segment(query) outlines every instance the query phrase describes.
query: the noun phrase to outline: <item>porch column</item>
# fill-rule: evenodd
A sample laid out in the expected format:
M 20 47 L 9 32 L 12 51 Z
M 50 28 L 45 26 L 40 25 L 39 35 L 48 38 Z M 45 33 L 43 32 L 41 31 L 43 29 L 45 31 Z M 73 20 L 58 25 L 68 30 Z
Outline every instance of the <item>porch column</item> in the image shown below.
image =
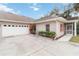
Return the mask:
M 77 22 L 74 22 L 74 36 L 77 36 Z
M 2 37 L 2 25 L 0 23 L 0 40 Z

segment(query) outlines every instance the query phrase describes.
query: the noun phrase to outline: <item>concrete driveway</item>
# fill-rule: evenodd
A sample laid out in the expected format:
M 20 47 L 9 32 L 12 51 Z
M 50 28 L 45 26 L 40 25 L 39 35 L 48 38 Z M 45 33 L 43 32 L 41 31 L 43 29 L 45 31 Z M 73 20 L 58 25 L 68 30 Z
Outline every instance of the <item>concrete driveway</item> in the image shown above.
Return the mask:
M 71 34 L 67 34 L 62 37 L 57 40 L 59 41 L 68 41 L 74 36 Z
M 38 36 L 34 35 L 30 35 L 32 34 L 28 35 L 23 35 L 19 36 L 11 37 L 4 38 L 0 40 L 0 55 L 5 56 L 68 56 L 66 55 L 70 56 L 75 55 L 79 55 L 79 46 L 72 45 L 70 42 L 66 41 L 54 41 L 48 38 Z

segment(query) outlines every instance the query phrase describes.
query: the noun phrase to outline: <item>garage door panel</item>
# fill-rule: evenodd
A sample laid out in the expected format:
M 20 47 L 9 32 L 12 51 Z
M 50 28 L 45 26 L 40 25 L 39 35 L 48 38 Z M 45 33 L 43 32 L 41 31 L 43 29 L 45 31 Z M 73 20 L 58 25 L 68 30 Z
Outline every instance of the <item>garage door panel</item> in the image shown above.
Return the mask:
M 13 34 L 13 32 L 12 28 L 8 27 L 3 27 L 2 30 L 2 36 L 9 36 Z
M 18 35 L 25 34 L 29 34 L 29 28 L 27 27 L 2 27 L 2 36 L 9 36 Z

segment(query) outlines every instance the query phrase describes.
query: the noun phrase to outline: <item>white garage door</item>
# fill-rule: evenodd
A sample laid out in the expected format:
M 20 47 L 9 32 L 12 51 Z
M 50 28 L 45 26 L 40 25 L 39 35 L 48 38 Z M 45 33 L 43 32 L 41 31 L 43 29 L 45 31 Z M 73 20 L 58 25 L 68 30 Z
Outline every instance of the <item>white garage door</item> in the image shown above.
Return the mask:
M 4 37 L 5 36 L 9 36 L 20 35 L 25 34 L 29 34 L 29 27 L 26 25 L 15 25 L 17 26 L 13 25 L 3 25 L 2 28 L 2 36 Z

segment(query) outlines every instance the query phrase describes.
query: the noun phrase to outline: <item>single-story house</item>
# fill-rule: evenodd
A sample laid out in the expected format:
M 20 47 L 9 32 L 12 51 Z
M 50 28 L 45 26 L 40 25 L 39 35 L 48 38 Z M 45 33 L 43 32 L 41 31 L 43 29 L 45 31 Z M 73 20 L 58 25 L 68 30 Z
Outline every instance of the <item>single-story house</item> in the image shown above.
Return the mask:
M 30 34 L 32 30 L 36 31 L 37 34 L 39 31 L 52 31 L 56 32 L 56 37 L 59 37 L 64 35 L 65 34 L 70 34 L 76 36 L 77 35 L 77 31 L 76 28 L 77 30 L 76 26 L 77 28 L 77 23 L 79 19 L 78 18 L 76 19 L 68 19 L 68 20 L 62 17 L 61 17 L 54 15 L 41 18 L 43 19 L 37 20 L 36 21 L 31 18 L 23 16 L 16 15 L 11 13 L 0 13 L 0 36 L 3 37 L 10 36 L 19 35 L 26 34 Z
M 52 31 L 56 32 L 56 37 L 59 37 L 64 35 L 65 34 L 70 34 L 76 36 L 77 34 L 77 23 L 79 19 L 78 18 L 74 18 L 74 16 L 71 20 L 71 18 L 69 19 L 68 20 L 62 17 L 59 17 L 55 15 L 51 15 L 53 16 L 48 16 L 43 18 L 40 20 L 36 21 L 36 32 L 39 32 L 40 30 L 47 31 Z

